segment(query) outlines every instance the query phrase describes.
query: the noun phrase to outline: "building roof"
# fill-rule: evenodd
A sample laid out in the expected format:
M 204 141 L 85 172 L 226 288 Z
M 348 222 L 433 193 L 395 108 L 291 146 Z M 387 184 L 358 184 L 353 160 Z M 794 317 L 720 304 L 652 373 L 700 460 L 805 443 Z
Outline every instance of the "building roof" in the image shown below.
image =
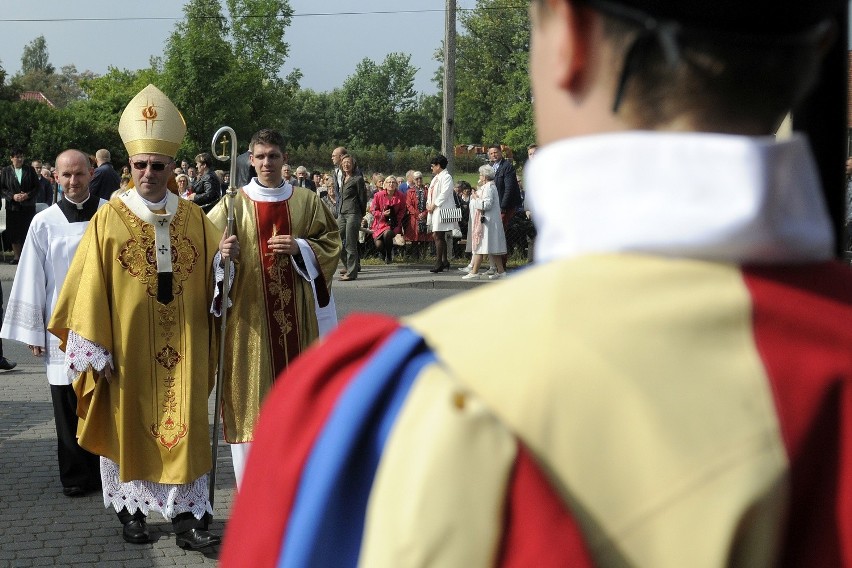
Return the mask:
M 25 91 L 20 94 L 20 100 L 27 101 L 33 101 L 43 103 L 48 105 L 51 107 L 56 107 L 42 92 L 38 91 Z

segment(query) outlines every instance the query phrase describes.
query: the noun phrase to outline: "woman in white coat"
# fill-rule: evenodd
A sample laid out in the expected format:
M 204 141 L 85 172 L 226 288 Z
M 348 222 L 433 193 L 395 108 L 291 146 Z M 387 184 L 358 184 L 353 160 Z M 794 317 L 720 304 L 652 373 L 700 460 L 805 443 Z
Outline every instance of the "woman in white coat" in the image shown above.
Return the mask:
M 461 278 L 466 279 L 476 279 L 480 277 L 478 273 L 484 254 L 488 254 L 492 265 L 496 267 L 497 272 L 488 278 L 493 279 L 500 279 L 506 274 L 502 256 L 507 250 L 505 235 L 500 215 L 499 196 L 494 180 L 494 171 L 490 165 L 484 165 L 479 168 L 479 179 L 478 188 L 471 194 L 470 203 L 470 219 L 468 227 L 468 240 L 473 254 L 471 271 Z
M 429 224 L 432 231 L 436 250 L 436 265 L 429 272 L 438 273 L 450 267 L 447 257 L 447 246 L 444 233 L 458 228 L 458 223 L 443 221 L 441 212 L 456 209 L 453 194 L 453 179 L 446 169 L 448 161 L 444 155 L 437 155 L 430 162 L 433 175 L 429 188 L 427 203 L 427 211 L 431 214 Z

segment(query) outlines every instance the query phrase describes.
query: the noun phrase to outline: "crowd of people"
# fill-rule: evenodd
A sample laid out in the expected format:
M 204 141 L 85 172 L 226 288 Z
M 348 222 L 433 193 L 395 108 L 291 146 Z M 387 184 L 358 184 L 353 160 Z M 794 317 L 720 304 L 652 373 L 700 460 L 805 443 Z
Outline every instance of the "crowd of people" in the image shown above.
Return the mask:
M 472 236 L 469 231 L 470 200 L 480 192 L 464 180 L 455 183 L 446 168 L 446 158 L 438 155 L 429 166 L 433 173 L 426 184 L 422 171 L 408 170 L 404 176 L 377 172 L 368 175 L 359 167 L 356 157 L 342 146 L 332 152 L 332 171 L 310 170 L 304 166 L 293 168 L 287 162 L 281 167 L 281 174 L 283 182 L 315 192 L 337 220 L 342 242 L 340 280 L 345 282 L 357 279 L 364 256 L 376 256 L 385 263 L 391 263 L 404 255 L 409 259 L 425 259 L 433 249 L 437 262 L 432 272 L 441 272 L 449 268 L 449 260 L 470 252 Z M 531 229 L 530 214 L 524 208 L 520 180 L 511 163 L 503 158 L 501 145 L 489 148 L 489 166 L 493 171 L 492 182 L 498 195 L 494 203 L 504 236 L 509 231 L 515 233 L 531 255 L 534 233 Z M 196 157 L 196 167 L 187 166 L 186 161 L 175 170 L 180 195 L 206 206 L 206 196 L 199 203 L 199 195 L 220 195 L 229 182 L 228 173 L 217 169 L 215 179 L 208 163 L 209 155 L 202 154 Z M 520 212 L 526 226 L 509 228 L 516 212 Z M 452 211 L 456 216 L 452 221 L 442 221 L 441 216 Z M 463 269 L 470 280 L 469 264 Z M 534 145 L 529 148 L 529 157 L 536 151 Z M 506 265 L 506 250 L 500 252 Z M 488 276 L 494 275 L 497 270 L 491 270 Z

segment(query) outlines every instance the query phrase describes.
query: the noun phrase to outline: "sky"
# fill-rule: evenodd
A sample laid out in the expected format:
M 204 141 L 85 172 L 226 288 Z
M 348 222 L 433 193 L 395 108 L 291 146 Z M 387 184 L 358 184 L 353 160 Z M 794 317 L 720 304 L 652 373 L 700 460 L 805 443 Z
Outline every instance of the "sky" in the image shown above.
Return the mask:
M 295 15 L 285 37 L 290 46 L 290 53 L 282 69 L 282 76 L 298 67 L 304 75 L 300 86 L 318 91 L 328 91 L 340 86 L 363 58 L 367 57 L 380 64 L 391 51 L 411 54 L 411 64 L 418 69 L 415 79 L 415 91 L 432 94 L 438 89 L 431 80 L 439 64 L 432 56 L 440 46 L 444 33 L 444 0 L 289 0 Z M 107 0 L 40 0 L 36 3 L 24 2 L 5 2 L 0 17 L 0 62 L 10 77 L 19 71 L 23 47 L 41 34 L 45 37 L 51 64 L 57 69 L 72 63 L 80 71 L 90 70 L 97 74 L 104 74 L 110 66 L 134 70 L 147 67 L 151 56 L 163 56 L 165 44 L 176 23 L 183 18 L 183 2 L 172 0 L 146 0 L 142 2 Z M 457 0 L 458 10 L 474 8 L 477 0 Z M 94 19 L 109 19 L 113 21 L 90 21 Z

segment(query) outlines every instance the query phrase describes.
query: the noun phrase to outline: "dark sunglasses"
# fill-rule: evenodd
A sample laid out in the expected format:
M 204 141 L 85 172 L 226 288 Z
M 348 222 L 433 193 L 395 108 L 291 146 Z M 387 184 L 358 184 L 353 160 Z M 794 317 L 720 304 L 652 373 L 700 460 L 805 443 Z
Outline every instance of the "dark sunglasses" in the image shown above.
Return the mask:
M 150 166 L 153 171 L 164 171 L 167 165 L 166 163 L 158 162 L 134 161 L 136 162 L 132 162 L 132 166 L 137 170 L 143 171 Z

